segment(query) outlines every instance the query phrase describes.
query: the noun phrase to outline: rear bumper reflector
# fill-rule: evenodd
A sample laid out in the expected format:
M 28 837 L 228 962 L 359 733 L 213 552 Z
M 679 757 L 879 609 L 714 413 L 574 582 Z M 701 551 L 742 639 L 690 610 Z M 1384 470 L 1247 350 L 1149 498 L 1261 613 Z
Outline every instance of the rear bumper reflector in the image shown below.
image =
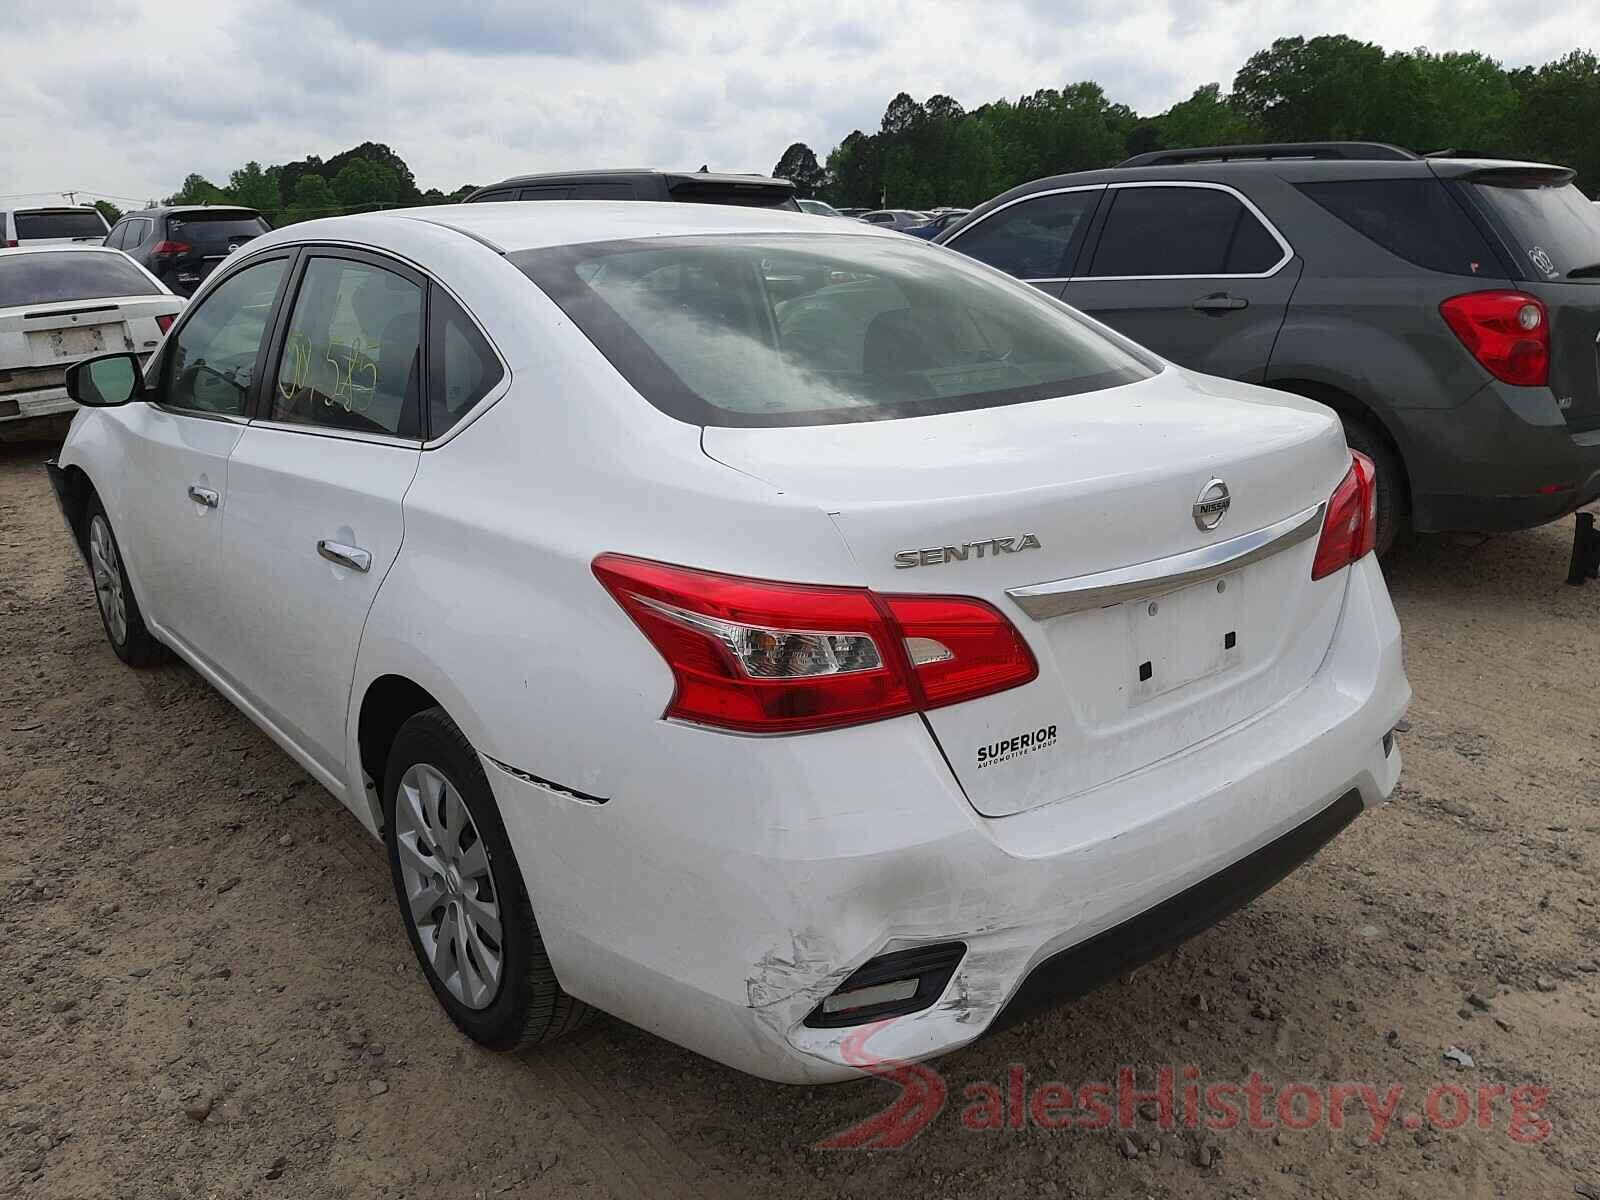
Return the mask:
M 888 1017 L 915 1012 L 932 1006 L 942 993 L 967 950 L 963 942 L 947 942 L 886 953 L 869 960 L 855 971 L 806 1018 L 804 1025 L 813 1028 L 832 1028 L 858 1025 Z
M 1038 1010 L 1088 992 L 1104 980 L 1153 959 L 1208 928 L 1272 887 L 1324 846 L 1360 814 L 1364 806 L 1359 791 L 1354 788 L 1308 820 L 1230 866 L 1131 919 L 1046 959 L 1033 969 L 989 1027 L 989 1032 L 1007 1027 Z

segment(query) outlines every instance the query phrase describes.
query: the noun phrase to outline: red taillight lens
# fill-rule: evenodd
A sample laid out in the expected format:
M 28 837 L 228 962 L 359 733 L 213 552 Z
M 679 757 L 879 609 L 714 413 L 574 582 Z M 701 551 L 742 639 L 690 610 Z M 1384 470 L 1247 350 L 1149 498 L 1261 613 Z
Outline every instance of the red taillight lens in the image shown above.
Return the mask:
M 595 559 L 593 572 L 656 647 L 673 671 L 677 687 L 666 716 L 747 732 L 799 732 L 867 722 L 970 699 L 1030 681 L 1038 671 L 1031 652 L 1005 616 L 983 601 L 959 597 L 879 596 L 866 589 L 761 581 L 609 554 Z
M 6 239 L 5 244 L 6 248 L 17 248 L 19 244 L 18 240 L 14 239 Z
M 1362 558 L 1375 548 L 1377 517 L 1377 484 L 1375 466 L 1369 458 L 1358 452 L 1352 452 L 1353 462 L 1348 472 L 1329 500 L 1321 536 L 1312 565 L 1312 580 L 1318 580 Z
M 158 314 L 155 318 L 156 323 L 163 334 L 169 331 L 175 319 L 175 314 Z
M 169 240 L 162 240 L 153 249 L 151 254 L 155 257 L 168 257 L 188 253 L 192 248 L 190 244 Z
M 1550 351 L 1549 317 L 1544 304 L 1535 296 L 1513 291 L 1487 291 L 1462 294 L 1441 302 L 1440 313 L 1471 354 L 1495 377 L 1507 383 L 1525 386 L 1545 386 L 1548 382 Z

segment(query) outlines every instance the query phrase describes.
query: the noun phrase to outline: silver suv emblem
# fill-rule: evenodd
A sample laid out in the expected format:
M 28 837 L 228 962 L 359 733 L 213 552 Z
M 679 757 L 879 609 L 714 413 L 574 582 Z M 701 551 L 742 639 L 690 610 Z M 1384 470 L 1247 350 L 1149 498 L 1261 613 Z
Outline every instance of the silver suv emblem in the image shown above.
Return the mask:
M 1211 531 L 1218 526 L 1230 507 L 1231 501 L 1230 491 L 1226 483 L 1218 478 L 1212 478 L 1202 489 L 1192 509 L 1192 516 L 1197 527 L 1203 532 Z

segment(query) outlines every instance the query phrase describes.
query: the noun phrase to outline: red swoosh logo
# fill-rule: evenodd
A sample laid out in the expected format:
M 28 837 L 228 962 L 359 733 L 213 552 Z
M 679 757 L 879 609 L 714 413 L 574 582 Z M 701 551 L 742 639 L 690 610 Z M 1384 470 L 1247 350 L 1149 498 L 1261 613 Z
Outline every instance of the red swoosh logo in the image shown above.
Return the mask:
M 846 1062 L 900 1087 L 900 1094 L 879 1112 L 819 1143 L 819 1149 L 899 1149 L 919 1135 L 941 1112 L 946 1102 L 947 1086 L 939 1073 L 925 1065 L 880 1058 L 866 1048 L 866 1041 L 895 1018 L 888 1018 L 854 1029 L 841 1043 L 841 1052 Z

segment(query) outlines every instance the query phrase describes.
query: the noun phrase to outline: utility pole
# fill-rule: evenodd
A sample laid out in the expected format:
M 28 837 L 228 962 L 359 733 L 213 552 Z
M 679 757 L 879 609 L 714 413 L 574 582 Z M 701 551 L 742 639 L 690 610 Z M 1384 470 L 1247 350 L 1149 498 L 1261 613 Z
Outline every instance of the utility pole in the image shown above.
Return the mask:
M 62 193 L 69 205 L 76 205 L 76 192 L 72 191 Z

